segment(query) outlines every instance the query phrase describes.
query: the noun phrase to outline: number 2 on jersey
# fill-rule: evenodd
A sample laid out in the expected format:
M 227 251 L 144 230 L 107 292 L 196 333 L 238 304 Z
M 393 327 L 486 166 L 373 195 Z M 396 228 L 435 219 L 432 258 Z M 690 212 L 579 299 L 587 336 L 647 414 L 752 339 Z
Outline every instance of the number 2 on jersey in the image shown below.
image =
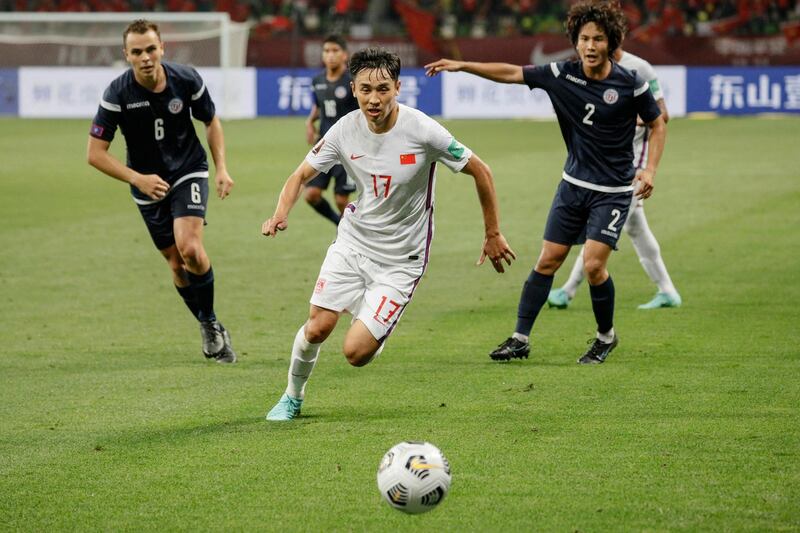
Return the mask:
M 379 197 L 379 183 L 378 180 L 383 180 L 383 183 L 380 184 L 383 186 L 383 198 L 388 198 L 389 192 L 392 176 L 380 175 L 376 175 L 372 175 L 373 185 L 375 197 Z
M 587 103 L 585 106 L 587 113 L 584 117 L 582 121 L 585 124 L 589 125 L 593 125 L 593 121 L 589 119 L 593 114 L 595 111 L 595 105 L 591 103 Z

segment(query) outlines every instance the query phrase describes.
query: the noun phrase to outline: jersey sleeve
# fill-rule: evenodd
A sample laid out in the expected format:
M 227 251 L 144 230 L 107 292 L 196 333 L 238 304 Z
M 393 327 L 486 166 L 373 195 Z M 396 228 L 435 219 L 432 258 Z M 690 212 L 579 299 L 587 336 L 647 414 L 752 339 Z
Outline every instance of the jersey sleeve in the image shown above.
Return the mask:
M 530 65 L 523 67 L 523 80 L 530 89 L 537 88 L 547 89 L 551 84 L 553 80 L 557 79 L 560 73 L 559 66 L 555 63 L 549 63 L 551 64 L 536 66 Z
M 89 133 L 92 137 L 109 142 L 113 140 L 115 133 L 120 121 L 122 109 L 119 96 L 112 86 L 107 87 L 102 96 Z
M 195 69 L 190 68 L 191 73 L 189 81 L 190 96 L 191 102 L 190 104 L 192 116 L 196 119 L 206 123 L 211 121 L 215 115 L 215 106 L 203 79 Z
M 660 86 L 655 69 L 647 61 L 643 61 L 637 73 L 648 83 L 655 100 L 663 99 L 664 95 Z
M 634 98 L 635 106 L 638 114 L 644 122 L 649 123 L 656 119 L 661 113 L 656 103 L 653 93 L 651 92 L 649 83 L 637 74 L 635 79 Z
M 433 119 L 428 118 L 427 137 L 426 141 L 433 159 L 445 165 L 454 173 L 460 172 L 468 162 L 473 153 L 470 149 L 462 144 L 445 128 Z
M 325 134 L 308 153 L 305 159 L 313 168 L 321 172 L 327 172 L 335 165 L 340 163 L 340 157 L 339 140 L 342 121 L 337 121 Z

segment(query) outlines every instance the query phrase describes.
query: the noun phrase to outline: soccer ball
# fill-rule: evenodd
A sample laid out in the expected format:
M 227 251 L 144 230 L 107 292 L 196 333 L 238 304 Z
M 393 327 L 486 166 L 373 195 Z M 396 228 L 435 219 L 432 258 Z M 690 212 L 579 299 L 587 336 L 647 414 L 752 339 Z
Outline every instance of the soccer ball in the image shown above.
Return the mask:
M 377 483 L 380 492 L 391 507 L 410 514 L 420 514 L 431 510 L 443 500 L 449 489 L 451 481 L 450 466 L 448 461 L 437 447 L 427 442 L 402 442 L 392 447 L 384 456 L 377 471 Z

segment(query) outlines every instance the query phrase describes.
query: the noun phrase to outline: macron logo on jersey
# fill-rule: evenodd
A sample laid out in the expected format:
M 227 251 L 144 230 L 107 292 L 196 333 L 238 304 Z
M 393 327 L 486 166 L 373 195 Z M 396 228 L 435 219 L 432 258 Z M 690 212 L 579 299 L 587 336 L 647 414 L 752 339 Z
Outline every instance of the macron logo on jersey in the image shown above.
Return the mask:
M 572 82 L 580 85 L 585 86 L 587 85 L 587 81 L 576 77 L 570 74 L 566 74 L 565 78 Z
M 136 102 L 130 103 L 126 105 L 126 109 L 134 109 L 144 107 L 149 107 L 150 105 L 149 101 L 139 101 L 141 102 Z

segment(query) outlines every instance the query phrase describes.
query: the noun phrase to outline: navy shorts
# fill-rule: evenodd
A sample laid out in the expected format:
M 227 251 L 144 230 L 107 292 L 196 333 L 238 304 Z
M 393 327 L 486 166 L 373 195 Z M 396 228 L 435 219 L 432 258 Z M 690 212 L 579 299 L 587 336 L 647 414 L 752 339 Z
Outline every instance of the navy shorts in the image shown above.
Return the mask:
M 582 244 L 588 239 L 602 242 L 615 249 L 630 207 L 633 191 L 617 193 L 600 192 L 577 186 L 561 179 L 552 203 L 544 234 L 544 240 L 566 245 Z
M 208 178 L 193 178 L 182 183 L 176 188 L 170 190 L 166 198 L 154 203 L 145 205 L 137 204 L 155 246 L 160 250 L 168 248 L 175 243 L 173 224 L 175 219 L 183 217 L 193 216 L 205 219 L 206 208 L 208 199 Z
M 325 190 L 328 188 L 331 178 L 335 179 L 334 192 L 341 195 L 348 195 L 352 193 L 357 189 L 354 181 L 349 179 L 343 165 L 335 165 L 326 173 L 320 172 L 316 177 L 307 182 L 306 186 L 319 188 Z

